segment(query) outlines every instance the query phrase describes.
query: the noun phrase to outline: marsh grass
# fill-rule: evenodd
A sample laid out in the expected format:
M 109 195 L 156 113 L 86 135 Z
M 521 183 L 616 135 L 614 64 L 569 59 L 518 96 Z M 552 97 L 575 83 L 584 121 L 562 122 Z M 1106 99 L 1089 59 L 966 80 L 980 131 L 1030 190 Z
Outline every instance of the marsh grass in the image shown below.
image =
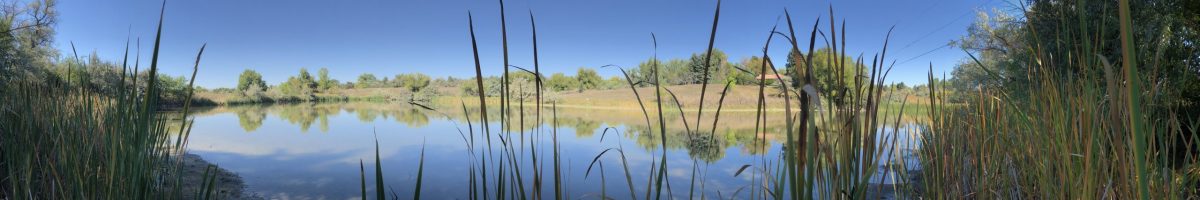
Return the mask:
M 1117 11 L 1120 27 L 1120 56 L 1107 56 L 1096 47 L 1108 41 L 1088 35 L 1093 25 L 1059 25 L 1058 29 L 1081 31 L 1053 32 L 1055 37 L 1071 40 L 1080 48 L 1060 48 L 1049 41 L 1020 41 L 1034 57 L 1020 64 L 1030 67 L 1028 97 L 1018 97 L 1012 89 L 981 87 L 973 90 L 966 107 L 946 107 L 946 85 L 930 84 L 930 123 L 922 138 L 922 147 L 919 158 L 924 169 L 919 175 L 924 180 L 921 196 L 940 199 L 948 198 L 997 199 L 1026 198 L 1083 199 L 1188 199 L 1197 197 L 1194 150 L 1199 143 L 1177 143 L 1176 139 L 1196 141 L 1196 132 L 1186 133 L 1183 125 L 1194 122 L 1151 114 L 1148 109 L 1162 100 L 1154 97 L 1163 87 L 1141 87 L 1155 84 L 1150 75 L 1139 72 L 1139 68 L 1156 72 L 1157 66 L 1138 67 L 1142 64 L 1159 62 L 1153 59 L 1138 59 L 1132 37 L 1129 1 L 1121 0 Z M 976 67 L 980 67 L 993 79 L 1007 78 L 1000 74 L 968 52 Z M 1083 13 L 1080 19 L 1102 15 L 1112 13 Z M 1055 69 L 1080 69 L 1079 73 L 1067 74 Z M 1062 62 L 1049 62 L 1050 58 L 1073 57 Z M 1027 34 L 1034 35 L 1041 30 L 1029 29 Z M 929 73 L 929 81 L 934 84 L 934 74 Z
M 0 86 L 0 111 L 0 144 L 3 148 L 0 167 L 4 178 L 0 184 L 0 198 L 27 199 L 170 199 L 193 198 L 207 199 L 228 197 L 213 193 L 217 186 L 215 166 L 208 165 L 200 180 L 184 180 L 183 157 L 192 125 L 187 111 L 191 106 L 190 100 L 185 101 L 182 112 L 160 112 L 160 87 L 157 83 L 159 50 L 163 27 L 164 2 L 157 29 L 147 80 L 137 80 L 138 60 L 130 69 L 127 44 L 121 79 L 115 94 L 99 93 L 89 88 L 70 84 L 72 78 L 87 83 L 88 76 L 69 75 L 68 80 L 47 82 L 21 79 L 11 80 Z M 204 46 L 197 55 L 192 77 L 194 81 Z M 199 187 L 195 189 L 189 181 L 199 181 Z M 146 84 L 144 88 L 138 87 L 139 82 Z M 189 88 L 188 99 L 192 92 Z
M 1102 64 L 1104 77 L 1065 79 L 1051 73 L 1038 73 L 1034 96 L 1021 99 L 1009 97 L 1004 90 L 980 88 L 971 102 L 963 104 L 945 102 L 946 86 L 936 80 L 930 68 L 929 102 L 889 101 L 896 91 L 885 83 L 896 61 L 887 57 L 891 28 L 886 34 L 879 52 L 869 57 L 858 56 L 852 64 L 837 58 L 831 74 L 814 73 L 814 56 L 839 57 L 847 52 L 846 21 L 836 21 L 832 5 L 826 18 L 816 18 L 809 33 L 807 50 L 803 52 L 789 12 L 783 10 L 787 28 L 773 27 L 765 36 L 761 74 L 780 75 L 767 52 L 777 35 L 797 53 L 797 69 L 785 73 L 802 81 L 794 86 L 777 77 L 773 83 L 758 81 L 754 134 L 764 152 L 771 146 L 767 139 L 767 122 L 783 123 L 785 135 L 778 154 L 764 154 L 744 164 L 733 174 L 710 174 L 708 162 L 692 158 L 686 196 L 676 196 L 667 177 L 667 132 L 681 129 L 666 123 L 677 113 L 686 141 L 715 143 L 725 97 L 731 84 L 725 83 L 706 138 L 702 127 L 703 105 L 689 124 L 680 96 L 659 84 L 658 65 L 652 66 L 653 93 L 647 106 L 629 73 L 613 64 L 625 77 L 643 116 L 647 134 L 661 140 L 659 149 L 652 151 L 648 169 L 631 169 L 621 142 L 594 155 L 581 181 L 599 181 L 601 193 L 572 196 L 565 190 L 570 174 L 564 173 L 558 134 L 558 103 L 544 104 L 537 55 L 536 21 L 531 10 L 530 21 L 533 31 L 534 71 L 517 68 L 536 76 L 533 117 L 524 108 L 525 99 L 514 100 L 506 94 L 498 101 L 488 101 L 480 90 L 478 112 L 473 112 L 462 102 L 469 135 L 463 135 L 470 163 L 468 199 L 572 199 L 594 195 L 603 198 L 627 198 L 609 196 L 604 155 L 619 157 L 630 199 L 692 198 L 772 199 L 965 198 L 1079 198 L 1083 199 L 1178 198 L 1189 186 L 1184 172 L 1164 165 L 1163 148 L 1166 132 L 1182 130 L 1179 121 L 1147 119 L 1140 93 L 1136 59 L 1125 55 L 1121 71 L 1113 70 L 1106 59 L 1095 52 L 1053 52 L 1041 48 L 1027 49 L 1042 57 L 1070 57 L 1062 54 L 1085 55 L 1080 65 Z M 750 182 L 731 191 L 705 191 L 709 176 L 750 176 Z M 485 88 L 471 13 L 467 13 L 478 88 Z M 767 86 L 782 88 L 784 113 L 768 112 Z M 499 104 L 500 132 L 490 131 L 488 104 Z M 507 37 L 501 0 L 501 17 L 505 75 L 508 75 Z M 720 2 L 715 9 L 708 47 L 711 53 L 718 26 Z M 648 170 L 643 187 L 636 187 L 632 170 Z M 825 54 L 814 54 L 818 35 L 831 50 Z M 543 108 L 549 107 L 550 130 L 543 130 Z M 612 127 L 603 129 L 600 144 L 611 130 L 616 135 L 630 134 Z M 703 104 L 708 80 L 705 74 L 698 99 Z M 657 60 L 657 35 L 650 33 L 655 54 L 650 58 Z M 1089 83 L 1087 78 L 1104 78 L 1106 86 Z M 478 113 L 479 135 L 469 113 Z M 532 118 L 537 128 L 526 128 L 525 118 Z M 1044 72 L 1057 66 L 1031 65 Z M 594 169 L 600 174 L 598 179 L 587 179 Z M 905 142 L 900 138 L 919 138 L 919 143 Z M 674 102 L 675 112 L 663 106 Z M 821 92 L 817 84 L 832 86 Z M 915 153 L 919 163 L 908 162 Z M 497 138 L 499 148 L 493 148 L 493 137 Z M 503 80 L 505 91 L 509 92 L 508 82 Z M 666 103 L 663 91 L 672 98 Z M 923 125 L 907 125 L 915 120 Z M 1195 157 L 1185 162 L 1195 165 Z M 1187 123 L 1200 127 L 1200 121 Z M 825 22 L 827 30 L 818 28 Z M 519 109 L 512 109 L 515 100 Z
M 731 176 L 738 176 L 749 168 L 756 178 L 762 180 L 761 185 L 745 186 L 731 194 L 735 195 L 750 187 L 752 198 L 805 198 L 865 198 L 868 180 L 877 167 L 878 157 L 886 147 L 878 147 L 872 139 L 877 138 L 879 123 L 876 119 L 882 90 L 875 87 L 883 84 L 884 78 L 872 78 L 880 74 L 886 78 L 882 62 L 873 63 L 870 76 L 859 74 L 868 84 L 857 84 L 859 88 L 842 88 L 841 92 L 852 97 L 828 104 L 833 113 L 812 115 L 814 107 L 819 106 L 821 92 L 813 89 L 813 77 L 811 60 L 813 56 L 810 52 L 804 59 L 806 70 L 794 72 L 803 73 L 806 83 L 802 89 L 791 90 L 781 79 L 775 82 L 789 92 L 784 92 L 787 139 L 784 143 L 785 152 L 778 161 L 763 155 L 761 166 L 745 165 Z M 543 167 L 547 159 L 539 159 L 538 147 L 543 141 L 542 128 L 526 129 L 524 123 L 526 112 L 523 98 L 517 114 L 521 124 L 513 123 L 510 115 L 512 101 L 505 94 L 500 101 L 501 133 L 493 135 L 487 119 L 487 104 L 496 102 L 486 101 L 482 92 L 479 96 L 480 135 L 476 135 L 468 114 L 469 136 L 463 136 L 472 161 L 469 174 L 470 186 L 468 195 L 470 199 L 543 198 L 543 172 L 549 169 L 553 174 L 553 190 L 549 190 L 555 199 L 573 198 L 563 190 L 565 182 L 561 162 L 557 125 L 557 104 L 551 104 L 550 157 L 552 168 Z M 651 113 L 657 114 L 661 154 L 650 165 L 650 172 L 642 198 L 649 199 L 675 198 L 667 174 L 666 118 L 667 114 L 663 106 L 663 90 L 670 94 L 683 123 L 685 137 L 704 138 L 697 141 L 714 142 L 722 105 L 731 84 L 727 82 L 718 101 L 718 106 L 707 138 L 700 136 L 703 110 L 696 110 L 695 127 L 688 123 L 678 95 L 656 83 L 654 93 L 655 111 L 648 110 L 641 100 L 641 94 L 631 87 L 642 111 L 647 127 L 655 127 L 650 117 Z M 584 177 L 589 175 L 593 167 L 599 166 L 601 185 L 607 181 L 601 156 L 614 150 L 619 153 L 630 198 L 638 199 L 623 146 L 618 142 L 618 147 L 606 149 L 595 156 Z M 705 191 L 708 166 L 693 158 L 687 198 L 709 198 Z M 512 130 L 514 124 L 518 126 L 522 146 L 528 139 L 532 172 L 532 196 L 527 196 L 526 180 L 521 174 L 530 167 L 515 155 L 525 155 L 525 148 L 516 148 Z M 755 128 L 766 127 L 765 92 L 766 83 L 760 83 Z M 476 84 L 483 89 L 482 70 L 473 28 L 473 20 L 469 13 L 468 18 L 476 67 Z M 535 124 L 541 124 L 542 113 L 541 81 L 536 79 L 535 118 Z M 714 43 L 720 12 L 718 1 L 709 42 L 710 53 Z M 789 30 L 788 41 L 795 52 L 799 50 L 794 31 Z M 792 93 L 799 97 L 800 113 L 794 113 L 791 108 Z M 819 21 L 814 26 L 810 40 L 809 52 L 813 49 Z M 536 60 L 536 28 L 534 28 L 535 67 L 532 73 L 540 77 Z M 496 157 L 497 149 L 493 148 L 491 137 L 498 138 L 500 157 Z M 382 198 L 381 173 L 377 173 L 377 191 Z M 635 85 L 624 69 L 620 69 L 630 85 Z M 768 33 L 768 46 L 773 36 L 780 33 L 773 30 Z M 817 135 L 834 135 L 834 140 L 822 139 Z M 602 187 L 600 197 L 608 198 L 607 189 Z M 502 39 L 507 43 L 506 29 L 502 27 Z M 705 83 L 701 90 L 701 105 L 706 90 Z M 764 51 L 764 64 L 769 64 L 770 57 L 765 57 L 766 45 Z M 474 142 L 481 136 L 485 144 Z M 839 63 L 842 70 L 846 69 L 846 63 Z M 788 13 L 788 23 L 791 30 L 791 17 Z M 606 128 L 601 140 L 611 129 Z M 463 112 L 468 111 L 464 101 Z M 877 56 L 877 60 L 884 60 L 883 56 Z M 702 81 L 707 84 L 707 74 Z M 531 24 L 535 22 L 531 12 Z M 893 122 L 899 123 L 899 116 Z M 655 79 L 661 78 L 655 73 Z M 507 72 L 507 55 L 505 66 Z
M 786 127 L 788 139 L 784 143 L 785 153 L 776 160 L 763 155 L 761 166 L 746 164 L 735 176 L 740 175 L 748 169 L 762 184 L 743 187 L 732 194 L 739 194 L 748 187 L 754 194 L 751 198 L 810 198 L 866 198 L 868 183 L 886 149 L 896 147 L 875 145 L 875 138 L 891 138 L 894 145 L 896 136 L 880 136 L 879 126 L 889 121 L 898 126 L 900 118 L 878 120 L 880 100 L 884 78 L 887 73 L 883 56 L 877 56 L 869 75 L 859 69 L 860 82 L 869 82 L 854 88 L 840 88 L 840 93 L 849 97 L 825 104 L 831 112 L 815 115 L 823 94 L 812 86 L 815 74 L 810 74 L 813 54 L 809 53 L 804 59 L 806 70 L 798 71 L 807 82 L 802 88 L 789 88 L 781 79 L 774 82 L 789 91 L 784 93 Z M 514 109 L 501 109 L 501 134 L 492 135 L 486 121 L 487 104 L 499 103 L 502 108 L 511 108 L 512 99 L 503 98 L 499 101 L 486 101 L 480 93 L 480 137 L 486 137 L 488 149 L 478 148 L 474 133 L 466 140 L 471 157 L 480 156 L 479 163 L 472 163 L 469 199 L 543 198 L 542 174 L 546 169 L 553 173 L 553 189 L 548 191 L 554 199 L 573 198 L 564 191 L 565 176 L 562 170 L 557 125 L 557 104 L 549 104 L 551 127 L 549 141 L 542 140 L 540 128 L 524 129 L 525 109 L 521 108 L 515 113 L 522 123 L 516 124 L 509 115 Z M 648 109 L 636 87 L 630 88 L 638 102 L 647 126 L 656 131 L 663 147 L 650 166 L 645 189 L 638 195 L 622 145 L 618 141 L 617 148 L 608 148 L 596 154 L 584 175 L 588 177 L 594 169 L 600 172 L 600 184 L 606 183 L 603 155 L 617 151 L 624 172 L 630 199 L 655 199 L 680 197 L 674 195 L 667 176 L 666 132 L 670 129 L 665 120 L 674 114 L 664 109 L 664 90 L 676 108 L 686 137 L 699 139 L 693 141 L 716 142 L 713 136 L 720 125 L 720 112 L 730 86 L 727 82 L 720 95 L 708 134 L 701 134 L 703 110 L 696 110 L 694 124 L 688 120 L 679 96 L 669 89 L 654 83 L 653 101 L 655 109 Z M 693 158 L 690 178 L 687 184 L 688 198 L 711 198 L 706 191 L 707 163 Z M 529 168 L 514 155 L 526 148 L 513 148 L 512 125 L 519 126 L 522 143 L 529 137 L 531 163 Z M 766 83 L 760 83 L 755 128 L 766 127 Z M 541 87 L 539 79 L 535 85 L 538 92 L 535 99 L 534 124 L 541 124 Z M 718 1 L 708 47 L 711 52 L 717 30 L 720 11 Z M 476 62 L 477 84 L 482 87 L 482 65 L 478 60 L 478 47 L 473 45 Z M 548 142 L 551 159 L 540 159 L 538 148 L 544 142 Z M 519 174 L 531 168 L 533 173 L 532 188 L 524 188 L 526 180 Z M 490 137 L 497 137 L 502 147 L 498 151 L 502 157 L 494 157 L 495 149 L 491 148 Z M 788 41 L 794 50 L 799 51 L 794 31 L 788 31 L 791 36 Z M 800 106 L 800 113 L 792 112 L 791 105 L 793 94 Z M 618 66 L 629 85 L 636 85 L 626 71 Z M 815 43 L 818 22 L 814 25 L 809 42 Z M 620 130 L 605 128 L 601 137 L 601 143 L 610 130 L 620 135 Z M 608 198 L 608 188 L 602 187 L 599 197 Z M 865 66 L 845 66 L 850 63 L 840 63 L 840 70 Z M 657 37 L 651 34 L 652 42 L 657 50 Z M 545 160 L 550 160 L 551 168 L 542 167 Z M 520 69 L 538 75 L 535 54 L 535 71 Z M 831 135 L 834 139 L 823 139 L 817 135 Z M 781 33 L 771 30 L 768 39 Z M 769 64 L 770 57 L 765 57 L 764 64 Z M 535 194 L 526 196 L 527 189 Z M 470 31 L 474 42 L 474 27 Z M 703 85 L 700 93 L 705 93 L 706 89 Z M 651 120 L 652 113 L 659 119 Z M 654 79 L 661 78 L 655 72 Z M 531 23 L 535 22 L 531 12 Z M 519 106 L 524 107 L 522 98 Z M 814 48 L 810 43 L 809 52 Z M 534 40 L 536 53 L 536 34 Z

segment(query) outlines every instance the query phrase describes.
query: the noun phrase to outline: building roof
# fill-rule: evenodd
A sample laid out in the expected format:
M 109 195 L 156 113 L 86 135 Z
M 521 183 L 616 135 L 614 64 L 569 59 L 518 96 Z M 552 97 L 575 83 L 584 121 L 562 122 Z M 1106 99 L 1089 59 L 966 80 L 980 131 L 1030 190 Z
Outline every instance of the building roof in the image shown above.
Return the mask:
M 766 75 L 761 75 L 755 78 L 758 80 L 769 79 L 787 79 L 791 78 L 785 75 L 771 74 L 764 74 Z

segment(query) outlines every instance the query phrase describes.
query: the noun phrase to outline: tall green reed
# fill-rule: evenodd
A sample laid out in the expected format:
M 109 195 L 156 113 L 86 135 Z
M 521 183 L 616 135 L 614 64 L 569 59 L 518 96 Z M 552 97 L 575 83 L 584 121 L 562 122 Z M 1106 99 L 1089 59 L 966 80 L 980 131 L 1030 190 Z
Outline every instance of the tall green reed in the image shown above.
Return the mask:
M 69 84 L 73 81 L 86 82 L 89 76 L 68 75 L 67 80 L 45 82 L 27 77 L 11 80 L 0 86 L 0 98 L 5 103 L 0 105 L 0 136 L 0 145 L 5 148 L 0 155 L 0 169 L 5 177 L 0 185 L 0 196 L 11 198 L 50 199 L 164 199 L 197 198 L 217 198 L 213 191 L 217 184 L 213 175 L 204 174 L 199 187 L 194 187 L 184 179 L 183 159 L 192 123 L 188 116 L 191 104 L 185 104 L 177 117 L 172 112 L 161 112 L 158 93 L 161 88 L 157 84 L 159 48 L 161 44 L 165 6 L 165 0 L 160 13 L 150 67 L 144 89 L 140 86 L 136 75 L 139 70 L 140 56 L 131 70 L 128 61 L 129 48 L 127 42 L 120 81 L 111 87 L 117 88 L 116 93 L 100 93 L 87 87 Z M 203 45 L 197 55 L 188 92 L 189 99 L 204 48 Z M 207 171 L 214 171 L 210 165 Z
M 1168 155 L 1189 154 L 1193 146 L 1187 146 L 1183 153 L 1173 148 L 1173 136 L 1186 134 L 1178 120 L 1147 113 L 1147 108 L 1161 100 L 1152 97 L 1163 87 L 1140 87 L 1144 85 L 1155 85 L 1153 76 L 1139 72 L 1139 68 L 1157 71 L 1158 65 L 1139 67 L 1139 63 L 1160 63 L 1154 59 L 1138 59 L 1133 38 L 1129 2 L 1121 0 L 1118 7 L 1120 69 L 1113 65 L 1104 51 L 1098 48 L 1108 42 L 1103 35 L 1104 22 L 1086 22 L 1082 20 L 1112 14 L 1080 12 L 1080 24 L 1072 25 L 1061 24 L 1051 30 L 1040 30 L 1033 26 L 1023 31 L 1036 38 L 1016 41 L 1032 58 L 1017 63 L 1031 72 L 1023 75 L 1032 82 L 1023 88 L 1003 87 L 979 87 L 971 90 L 966 105 L 962 107 L 947 106 L 947 85 L 935 84 L 933 72 L 928 73 L 930 84 L 930 123 L 922 138 L 922 149 L 919 157 L 923 168 L 919 175 L 924 182 L 919 195 L 931 198 L 1050 198 L 1073 199 L 1179 199 L 1197 197 L 1196 182 L 1189 182 L 1189 169 L 1199 162 L 1189 156 L 1177 161 L 1170 160 Z M 1015 75 L 996 73 L 998 66 L 988 66 L 971 52 L 967 52 L 974 63 L 971 67 L 980 67 L 990 79 L 1005 80 Z M 1069 20 L 1037 15 L 1026 15 L 1026 21 L 1045 20 Z M 1185 163 L 1183 168 L 1173 165 L 1175 161 Z M 1077 69 L 1073 74 L 1060 69 Z M 1038 37 L 1046 33 L 1054 38 Z M 1058 40 L 1067 40 L 1066 48 Z
M 839 79 L 817 79 L 821 76 L 843 76 L 813 73 L 813 56 L 833 56 L 837 52 L 845 52 L 845 22 L 842 22 L 840 42 L 835 30 L 832 41 L 834 52 L 829 55 L 814 55 L 815 39 L 820 32 L 818 19 L 811 30 L 807 55 L 794 58 L 802 62 L 804 68 L 789 71 L 795 78 L 804 78 L 800 85 L 791 86 L 777 75 L 774 82 L 782 91 L 785 110 L 783 114 L 786 139 L 781 142 L 784 149 L 780 155 L 760 156 L 758 165 L 748 164 L 731 176 L 737 176 L 749 169 L 757 181 L 732 193 L 736 195 L 748 187 L 752 198 L 792 199 L 823 198 L 867 198 L 872 178 L 878 169 L 906 171 L 890 164 L 878 165 L 886 152 L 894 153 L 901 117 L 890 119 L 879 113 L 883 85 L 890 68 L 886 59 L 886 38 L 882 54 L 875 57 L 867 72 L 860 56 L 859 63 L 834 62 L 838 71 L 855 70 L 854 88 Z M 564 191 L 568 175 L 562 168 L 561 147 L 558 140 L 557 104 L 551 103 L 549 139 L 542 136 L 545 131 L 540 128 L 525 129 L 524 99 L 518 101 L 518 108 L 514 111 L 508 81 L 501 81 L 504 93 L 499 104 L 500 134 L 493 135 L 488 120 L 489 112 L 483 91 L 478 91 L 480 135 L 476 136 L 468 113 L 469 138 L 464 136 L 470 162 L 468 199 L 544 198 L 549 196 L 555 199 L 574 198 Z M 642 198 L 649 199 L 680 198 L 672 194 L 667 162 L 668 117 L 663 105 L 663 90 L 672 96 L 677 108 L 682 106 L 678 100 L 680 96 L 662 86 L 657 62 L 651 62 L 655 104 L 651 110 L 642 102 L 634 81 L 624 69 L 620 69 L 639 103 L 649 131 L 643 134 L 657 135 L 661 148 L 652 159 Z M 758 73 L 780 75 L 766 53 L 774 35 L 786 37 L 792 51 L 801 52 L 789 14 L 784 10 L 789 26 L 786 34 L 772 29 L 764 46 L 764 68 Z M 542 123 L 543 91 L 537 58 L 536 27 L 531 11 L 530 22 L 533 29 L 534 71 L 520 69 L 535 75 L 535 126 Z M 707 165 L 693 159 L 688 198 L 709 198 L 710 193 L 706 192 Z M 593 158 L 592 164 L 600 167 L 602 185 L 605 181 L 601 156 L 613 150 L 618 152 L 624 169 L 630 198 L 639 199 L 624 152 L 618 141 L 618 148 L 603 150 Z M 766 143 L 766 119 L 769 113 L 765 112 L 767 80 L 759 81 L 759 96 L 756 112 L 756 136 Z M 468 12 L 468 21 L 476 70 L 477 88 L 485 88 L 478 48 L 475 38 L 473 17 Z M 719 100 L 707 141 L 716 143 L 721 109 L 731 84 L 727 82 Z M 687 137 L 701 137 L 702 111 L 698 110 L 694 128 L 687 122 L 682 129 Z M 709 52 L 713 50 L 721 6 L 718 1 L 709 40 Z M 815 84 L 834 84 L 839 86 L 837 91 L 817 91 Z M 553 189 L 543 190 L 542 178 L 553 178 Z M 653 59 L 657 59 L 657 36 L 651 33 L 651 41 L 655 50 Z M 506 23 L 502 15 L 502 40 L 507 43 Z M 893 127 L 890 135 L 883 135 L 879 129 L 885 129 L 889 121 Z M 501 149 L 492 148 L 491 137 L 499 138 Z M 877 138 L 892 139 L 888 145 L 877 145 Z M 515 143 L 525 144 L 527 137 L 531 148 L 514 148 Z M 505 43 L 505 76 L 508 75 L 507 45 Z M 847 98 L 828 98 L 825 92 L 832 92 Z M 516 155 L 529 155 L 532 161 L 527 164 Z M 835 28 L 831 7 L 829 21 L 831 30 Z M 521 174 L 532 170 L 532 180 L 528 180 Z M 687 121 L 685 110 L 679 109 L 681 120 Z M 652 112 L 657 114 L 657 128 L 651 118 Z M 815 80 L 839 80 L 835 82 L 819 83 Z M 793 99 L 799 107 L 798 113 L 793 110 Z M 474 143 L 480 136 L 486 144 Z M 601 197 L 607 197 L 607 190 L 602 188 Z M 701 85 L 708 85 L 706 74 Z M 543 175 L 548 169 L 553 177 Z M 548 159 L 551 167 L 543 166 Z M 587 176 L 593 167 L 589 164 Z M 713 64 L 706 61 L 705 68 Z M 701 86 L 704 94 L 707 86 Z M 510 114 L 516 114 L 516 122 Z M 469 111 L 464 104 L 463 112 Z M 525 187 L 527 180 L 531 187 Z

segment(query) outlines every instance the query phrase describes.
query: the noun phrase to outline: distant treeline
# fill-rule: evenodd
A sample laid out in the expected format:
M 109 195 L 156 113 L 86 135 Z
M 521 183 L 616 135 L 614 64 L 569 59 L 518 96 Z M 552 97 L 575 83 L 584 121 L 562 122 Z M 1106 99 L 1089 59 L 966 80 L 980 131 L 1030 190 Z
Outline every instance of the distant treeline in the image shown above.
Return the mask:
M 133 62 L 140 59 L 131 58 L 123 63 L 102 60 L 95 52 L 85 56 L 74 55 L 64 56 L 58 56 L 59 52 L 47 44 L 33 45 L 17 42 L 11 43 L 5 42 L 0 44 L 0 54 L 0 82 L 7 84 L 14 84 L 18 81 L 29 84 L 60 84 L 65 87 L 80 87 L 86 90 L 102 95 L 115 95 L 121 88 L 132 88 L 138 91 L 144 91 L 146 86 L 144 83 L 149 80 L 148 67 Z M 183 76 L 171 76 L 160 73 L 156 79 L 160 104 L 174 106 L 182 105 L 187 96 L 188 79 Z M 28 35 L 23 41 L 48 40 L 49 35 Z
M 747 57 L 735 62 L 729 60 L 727 55 L 721 50 L 714 50 L 710 62 L 705 62 L 706 53 L 696 53 L 686 59 L 678 58 L 663 60 L 647 59 L 634 68 L 626 69 L 628 79 L 623 75 L 604 78 L 598 74 L 595 68 L 587 67 L 579 67 L 574 75 L 563 73 L 541 74 L 540 80 L 547 91 L 554 92 L 581 92 L 586 90 L 607 89 L 615 89 L 626 87 L 631 83 L 638 87 L 647 87 L 659 81 L 666 85 L 701 84 L 705 77 L 705 65 L 711 65 L 707 74 L 709 84 L 720 84 L 729 83 L 742 85 L 757 84 L 759 79 L 764 79 L 769 83 L 779 80 L 787 81 L 796 87 L 800 83 L 789 78 L 789 74 L 803 73 L 804 67 L 799 72 L 795 70 L 796 63 L 802 63 L 804 58 L 799 56 L 798 52 L 792 52 L 782 69 L 765 69 L 767 76 L 760 76 L 764 73 L 763 64 L 772 65 L 757 56 Z M 476 95 L 478 89 L 473 77 L 457 77 L 451 76 L 434 78 L 418 72 L 383 76 L 370 73 L 363 73 L 354 80 L 343 81 L 330 78 L 326 68 L 321 68 L 315 77 L 305 69 L 281 83 L 272 85 L 265 82 L 257 71 L 246 69 L 239 77 L 236 88 L 216 88 L 212 92 L 232 93 L 251 98 L 270 98 L 270 96 L 298 96 L 302 99 L 312 99 L 322 93 L 345 89 L 390 88 L 403 88 L 414 94 L 434 95 L 439 94 L 455 94 L 446 92 L 457 90 L 457 95 Z M 851 57 L 843 56 L 837 61 L 827 47 L 816 50 L 818 56 L 813 58 L 813 70 L 819 73 L 842 73 L 844 76 L 831 78 L 819 77 L 816 86 L 822 90 L 830 90 L 852 88 L 861 80 L 854 80 L 854 74 L 864 72 L 864 66 Z M 528 96 L 534 93 L 534 85 L 538 79 L 533 73 L 513 69 L 508 75 L 514 95 Z M 502 75 L 484 77 L 485 94 L 489 96 L 498 96 L 501 92 Z M 846 62 L 847 69 L 833 69 L 838 62 Z M 458 88 L 453 90 L 431 90 L 427 88 Z M 655 67 L 658 67 L 659 77 L 654 79 Z M 200 91 L 209 91 L 201 87 Z

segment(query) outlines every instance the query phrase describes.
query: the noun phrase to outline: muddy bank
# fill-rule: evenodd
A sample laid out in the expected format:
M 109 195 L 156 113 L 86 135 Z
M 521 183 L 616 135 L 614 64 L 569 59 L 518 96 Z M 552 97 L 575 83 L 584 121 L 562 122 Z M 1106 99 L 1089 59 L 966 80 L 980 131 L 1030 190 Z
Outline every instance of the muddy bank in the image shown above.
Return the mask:
M 234 173 L 215 165 L 209 170 L 210 163 L 204 160 L 200 156 L 193 154 L 186 154 L 182 156 L 182 171 L 184 187 L 183 191 L 184 199 L 197 199 L 196 195 L 202 194 L 198 192 L 205 190 L 205 179 L 211 177 L 205 177 L 207 171 L 209 176 L 216 176 L 212 178 L 214 183 L 211 195 L 217 199 L 262 199 L 260 198 L 255 198 L 245 192 L 245 185 L 241 177 Z

